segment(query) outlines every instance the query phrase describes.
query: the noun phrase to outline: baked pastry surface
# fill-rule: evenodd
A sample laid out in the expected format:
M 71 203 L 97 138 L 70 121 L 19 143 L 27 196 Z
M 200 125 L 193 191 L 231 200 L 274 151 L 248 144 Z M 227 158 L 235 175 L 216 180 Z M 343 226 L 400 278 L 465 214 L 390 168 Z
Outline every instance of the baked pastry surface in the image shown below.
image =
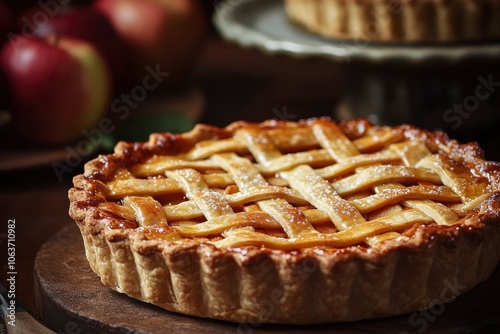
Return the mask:
M 310 31 L 326 37 L 359 41 L 364 42 L 399 42 L 422 43 L 465 42 L 495 40 L 500 40 L 500 0 L 494 0 L 322 0 L 284 0 L 285 4 L 286 14 L 291 21 Z
M 478 144 L 460 144 L 439 132 L 429 132 L 407 125 L 393 127 L 375 126 L 364 120 L 335 122 L 325 117 L 294 122 L 271 120 L 260 123 L 235 122 L 223 129 L 201 124 L 185 134 L 156 133 L 145 143 L 118 143 L 113 154 L 99 156 L 86 164 L 84 174 L 74 177 L 74 186 L 69 192 L 71 216 L 79 226 L 90 266 L 107 286 L 132 297 L 178 313 L 245 323 L 272 323 L 305 324 L 357 320 L 413 312 L 456 297 L 488 278 L 500 259 L 500 163 L 485 161 Z

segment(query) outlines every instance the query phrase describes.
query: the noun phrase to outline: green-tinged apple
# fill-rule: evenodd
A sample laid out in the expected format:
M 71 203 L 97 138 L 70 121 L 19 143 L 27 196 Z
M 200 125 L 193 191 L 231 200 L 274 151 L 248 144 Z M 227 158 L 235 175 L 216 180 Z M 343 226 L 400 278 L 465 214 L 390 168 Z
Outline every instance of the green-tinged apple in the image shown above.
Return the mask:
M 146 67 L 156 68 L 171 73 L 166 83 L 175 83 L 187 73 L 194 63 L 199 53 L 208 30 L 205 12 L 197 0 L 95 0 L 93 7 L 105 14 L 113 25 L 120 36 L 127 51 L 127 68 L 129 85 L 136 85 L 142 82 Z
M 111 73 L 100 53 L 89 43 L 74 38 L 52 36 L 45 38 L 17 36 L 6 42 L 0 53 L 0 67 L 5 75 L 10 95 L 13 119 L 17 133 L 29 141 L 44 144 L 59 144 L 68 143 L 79 138 L 84 130 L 92 130 L 107 111 L 110 102 L 112 86 Z

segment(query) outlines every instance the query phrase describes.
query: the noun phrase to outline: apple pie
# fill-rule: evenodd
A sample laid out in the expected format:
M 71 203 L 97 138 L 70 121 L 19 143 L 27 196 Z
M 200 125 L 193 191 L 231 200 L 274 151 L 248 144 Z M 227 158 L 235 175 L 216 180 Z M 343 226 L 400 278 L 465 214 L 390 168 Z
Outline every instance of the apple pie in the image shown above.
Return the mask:
M 69 192 L 71 216 L 80 228 L 89 264 L 105 285 L 129 296 L 177 313 L 244 323 L 269 323 L 302 324 L 349 321 L 395 315 L 427 308 L 463 293 L 489 277 L 500 259 L 500 163 L 485 160 L 481 149 L 476 143 L 462 144 L 439 132 L 431 132 L 408 125 L 391 127 L 374 125 L 365 120 L 334 121 L 325 117 L 296 121 L 269 120 L 261 123 L 237 122 L 221 128 L 201 124 L 184 134 L 153 133 L 147 142 L 118 142 L 114 153 L 97 157 L 86 164 L 84 174 L 76 176 Z
M 312 32 L 323 36 L 337 39 L 360 40 L 364 42 L 410 42 L 414 43 L 457 42 L 495 40 L 500 40 L 500 0 L 455 0 L 451 1 L 435 0 L 366 0 L 362 1 L 342 0 L 284 0 L 286 13 L 290 21 Z

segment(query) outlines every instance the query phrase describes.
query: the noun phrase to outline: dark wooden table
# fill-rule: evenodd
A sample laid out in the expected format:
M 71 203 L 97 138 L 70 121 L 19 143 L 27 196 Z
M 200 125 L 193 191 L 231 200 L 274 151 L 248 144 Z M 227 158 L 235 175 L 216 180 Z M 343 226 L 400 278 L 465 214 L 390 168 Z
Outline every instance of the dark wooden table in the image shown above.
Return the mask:
M 215 125 L 222 126 L 239 119 L 258 121 L 271 118 L 284 118 L 292 120 L 323 115 L 333 116 L 333 110 L 344 90 L 341 66 L 325 60 L 318 59 L 296 60 L 281 56 L 267 56 L 255 50 L 245 50 L 233 45 L 226 44 L 215 35 L 210 38 L 198 62 L 188 80 L 188 85 L 198 87 L 205 94 L 206 106 L 201 121 Z M 68 205 L 67 192 L 71 185 L 71 177 L 83 170 L 83 161 L 61 180 L 57 178 L 52 167 L 48 165 L 5 171 L 0 174 L 0 206 L 1 220 L 0 224 L 1 272 L 1 283 L 6 284 L 7 263 L 6 252 L 6 227 L 9 220 L 15 220 L 15 236 L 16 252 L 15 261 L 17 302 L 34 314 L 33 289 L 33 265 L 38 249 L 52 236 L 66 226 L 73 223 L 68 214 Z M 498 135 L 491 133 L 484 137 L 484 142 L 491 157 L 498 157 Z M 58 265 L 54 258 L 54 266 Z

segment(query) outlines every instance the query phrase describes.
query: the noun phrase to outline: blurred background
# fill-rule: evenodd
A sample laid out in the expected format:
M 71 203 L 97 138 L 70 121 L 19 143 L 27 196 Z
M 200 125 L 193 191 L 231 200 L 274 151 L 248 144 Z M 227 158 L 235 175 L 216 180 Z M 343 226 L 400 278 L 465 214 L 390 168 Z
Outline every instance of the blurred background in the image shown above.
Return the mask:
M 1 1 L 3 41 L 0 77 L 1 96 L 0 101 L 0 171 L 9 173 L 19 168 L 43 167 L 63 160 L 55 179 L 59 181 L 81 171 L 83 161 L 101 152 L 109 152 L 118 140 L 146 140 L 150 132 L 159 131 L 187 132 L 198 121 L 222 127 L 236 120 L 261 121 L 271 118 L 294 120 L 318 116 L 328 116 L 340 119 L 365 117 L 376 123 L 387 124 L 412 123 L 430 130 L 443 130 L 462 141 L 479 141 L 491 159 L 498 159 L 496 145 L 498 134 L 500 94 L 495 90 L 500 78 L 498 59 L 494 57 L 470 57 L 457 61 L 449 61 L 445 58 L 420 61 L 373 61 L 368 58 L 329 59 L 319 56 L 295 57 L 292 52 L 266 52 L 224 39 L 212 19 L 214 12 L 225 7 L 238 7 L 242 1 L 178 0 L 166 6 L 148 1 L 96 0 L 70 0 L 20 1 Z M 476 90 L 483 82 L 490 83 L 484 99 L 476 98 Z M 370 50 L 368 45 L 358 49 L 361 53 Z M 67 159 L 75 161 L 69 168 Z
M 48 166 L 56 159 L 67 159 L 68 154 L 82 157 L 81 162 L 101 151 L 109 151 L 118 139 L 131 140 L 146 140 L 149 133 L 156 131 L 187 131 L 195 121 L 224 126 L 236 120 L 260 121 L 271 118 L 296 119 L 326 115 L 331 116 L 345 85 L 340 79 L 341 65 L 322 59 L 297 59 L 282 55 L 267 55 L 255 49 L 246 49 L 222 39 L 211 19 L 216 7 L 223 5 L 222 1 L 180 0 L 177 8 L 164 8 L 164 14 L 148 7 L 126 8 L 117 1 L 67 1 L 48 0 L 43 2 L 33 1 L 2 1 L 11 11 L 12 22 L 3 46 L 0 128 L 0 170 L 7 173 L 19 168 Z M 77 46 L 62 47 L 66 39 L 76 39 L 87 42 L 101 51 L 110 75 L 99 74 L 96 65 L 85 73 L 76 74 L 76 65 L 56 53 L 57 49 L 76 49 Z M 70 82 L 75 75 L 92 83 L 87 90 Z M 72 174 L 81 172 L 81 163 L 69 173 L 64 173 L 63 178 L 70 179 Z M 37 36 L 48 36 L 44 46 L 31 41 Z M 91 11 L 100 13 L 109 22 L 104 22 Z M 154 13 L 154 19 L 147 20 L 148 10 Z M 110 124 L 99 124 L 103 119 L 110 120 Z M 142 82 L 155 72 L 151 81 Z M 49 40 L 54 35 L 58 36 L 58 41 Z M 102 82 L 109 82 L 110 89 Z
M 197 121 L 223 127 L 239 119 L 258 122 L 268 119 L 297 120 L 310 117 L 327 116 L 337 119 L 364 117 L 381 124 L 412 123 L 430 130 L 443 130 L 463 142 L 478 141 L 484 149 L 488 159 L 500 160 L 499 108 L 500 104 L 500 70 L 497 43 L 490 44 L 495 52 L 484 57 L 479 50 L 482 44 L 469 44 L 465 51 L 476 56 L 450 61 L 445 56 L 419 61 L 372 61 L 369 57 L 333 58 L 317 56 L 295 57 L 293 46 L 285 52 L 273 52 L 243 45 L 244 35 L 228 41 L 211 19 L 219 9 L 232 9 L 249 1 L 233 0 L 79 0 L 0 0 L 0 28 L 2 47 L 0 53 L 0 209 L 3 221 L 16 220 L 18 302 L 34 312 L 33 268 L 37 249 L 64 226 L 74 224 L 69 218 L 67 193 L 73 176 L 82 173 L 84 163 L 102 153 L 110 153 L 118 140 L 147 140 L 149 133 L 157 131 L 183 132 L 192 128 Z M 245 23 L 258 21 L 260 11 L 242 13 L 239 19 Z M 279 0 L 255 0 L 260 3 L 282 6 Z M 0 239 L 3 254 L 6 234 L 1 230 Z M 367 44 L 358 55 L 370 51 L 372 46 Z M 450 45 L 450 57 L 457 46 Z M 272 28 L 274 23 L 265 21 L 267 25 Z M 316 38 L 327 45 L 331 42 Z

